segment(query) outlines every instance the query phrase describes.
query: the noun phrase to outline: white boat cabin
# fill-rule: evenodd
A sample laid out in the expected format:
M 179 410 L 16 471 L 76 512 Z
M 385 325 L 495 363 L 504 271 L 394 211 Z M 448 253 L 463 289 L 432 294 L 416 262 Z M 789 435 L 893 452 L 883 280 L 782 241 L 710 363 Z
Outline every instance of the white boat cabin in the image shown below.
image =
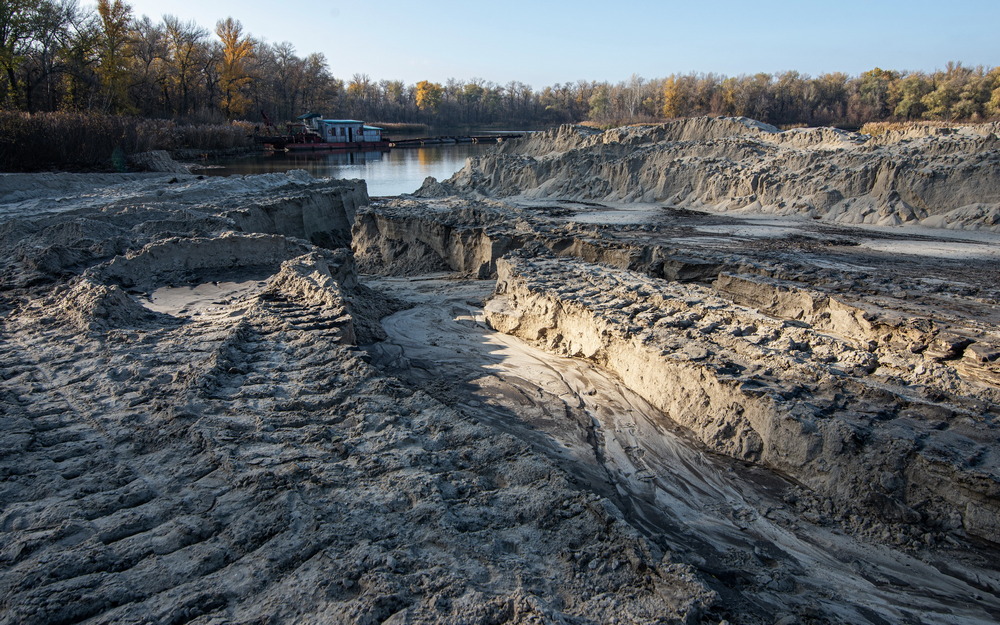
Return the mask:
M 322 137 L 323 141 L 330 143 L 374 143 L 382 141 L 381 128 L 365 125 L 363 121 L 353 120 L 344 120 L 324 119 L 318 114 L 307 114 L 299 118 Z

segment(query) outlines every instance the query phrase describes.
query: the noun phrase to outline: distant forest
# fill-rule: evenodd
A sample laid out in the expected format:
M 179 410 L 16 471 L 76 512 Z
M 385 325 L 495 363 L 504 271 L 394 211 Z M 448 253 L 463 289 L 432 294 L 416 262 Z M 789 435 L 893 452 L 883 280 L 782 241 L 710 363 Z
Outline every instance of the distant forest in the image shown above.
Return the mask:
M 397 80 L 377 80 L 360 73 L 347 78 L 333 76 L 322 53 L 299 54 L 291 43 L 267 43 L 249 35 L 238 20 L 223 18 L 210 29 L 169 15 L 158 21 L 135 16 L 128 2 L 100 0 L 96 9 L 81 9 L 75 0 L 3 0 L 0 4 L 0 111 L 85 113 L 215 123 L 238 119 L 260 125 L 263 113 L 279 123 L 309 111 L 372 122 L 413 122 L 441 126 L 481 126 L 498 125 L 536 127 L 562 123 L 590 122 L 599 125 L 657 121 L 695 115 L 741 115 L 780 126 L 831 125 L 856 128 L 867 122 L 921 120 L 978 121 L 1000 118 L 1000 67 L 966 67 L 957 62 L 933 73 L 873 69 L 856 76 L 833 72 L 813 77 L 793 71 L 734 76 L 689 73 L 648 80 L 635 75 L 619 83 L 582 81 L 536 88 L 516 81 L 501 85 L 480 79 L 405 84 Z

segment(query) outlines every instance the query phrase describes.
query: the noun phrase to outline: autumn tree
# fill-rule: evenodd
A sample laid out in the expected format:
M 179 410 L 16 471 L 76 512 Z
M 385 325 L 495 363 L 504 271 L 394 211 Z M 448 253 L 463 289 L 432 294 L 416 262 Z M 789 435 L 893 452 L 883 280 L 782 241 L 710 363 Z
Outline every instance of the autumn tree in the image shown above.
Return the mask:
M 59 93 L 54 103 L 44 110 L 54 110 L 58 108 L 73 110 L 87 110 L 100 109 L 102 104 L 100 79 L 96 71 L 98 60 L 96 52 L 99 48 L 102 35 L 99 19 L 92 14 L 73 12 L 71 17 L 64 41 L 59 45 L 57 64 L 59 68 L 58 84 Z
M 664 80 L 663 87 L 663 105 L 661 111 L 663 116 L 668 119 L 677 118 L 690 114 L 689 101 L 689 90 L 688 92 L 689 81 L 684 77 L 675 75 L 671 75 Z
M 252 40 L 239 22 L 229 17 L 216 23 L 217 41 L 198 25 L 167 15 L 159 23 L 145 17 L 133 20 L 129 0 L 94 0 L 94 8 L 78 9 L 77 0 L 0 0 L 0 108 L 33 111 L 68 109 L 211 121 L 242 116 L 259 121 L 264 110 L 276 121 L 292 118 L 306 111 L 378 121 L 423 121 L 441 125 L 519 125 L 528 127 L 589 120 L 602 124 L 650 121 L 700 115 L 743 115 L 776 125 L 819 124 L 857 127 L 869 120 L 934 120 L 973 121 L 1000 117 L 1000 68 L 966 67 L 956 62 L 934 73 L 900 72 L 876 68 L 855 77 L 840 72 L 811 77 L 793 71 L 734 76 L 690 73 L 646 80 L 636 74 L 618 83 L 581 81 L 536 88 L 516 80 L 500 85 L 478 78 L 467 80 L 449 78 L 444 85 L 424 80 L 415 85 L 356 74 L 346 82 L 332 75 L 323 54 L 298 55 L 290 43 L 272 45 Z
M 222 44 L 221 57 L 218 62 L 219 86 L 221 98 L 220 107 L 228 120 L 246 112 L 249 100 L 244 91 L 251 79 L 247 70 L 247 65 L 254 52 L 255 43 L 248 35 L 244 35 L 242 25 L 238 20 L 228 17 L 216 23 L 216 33 Z
M 99 43 L 99 60 L 98 69 L 104 100 L 104 109 L 114 113 L 132 112 L 128 91 L 130 68 L 132 35 L 131 24 L 132 19 L 130 6 L 120 0 L 98 0 L 97 9 L 100 20 L 101 32 Z
M 421 111 L 428 112 L 435 112 L 441 103 L 444 91 L 442 85 L 424 80 L 417 83 L 415 95 L 416 101 L 416 105 Z

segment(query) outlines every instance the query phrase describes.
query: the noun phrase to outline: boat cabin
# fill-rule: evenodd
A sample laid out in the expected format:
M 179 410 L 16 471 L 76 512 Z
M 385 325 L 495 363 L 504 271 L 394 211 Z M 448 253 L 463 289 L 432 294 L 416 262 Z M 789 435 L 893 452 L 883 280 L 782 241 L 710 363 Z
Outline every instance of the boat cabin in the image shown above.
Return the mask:
M 382 141 L 381 128 L 365 125 L 363 121 L 351 120 L 323 119 L 319 113 L 308 113 L 297 118 L 303 124 L 320 135 L 322 141 L 329 143 L 373 143 Z
M 365 125 L 362 121 L 352 120 L 342 120 L 320 119 L 316 121 L 317 130 L 326 142 L 335 143 L 373 143 L 381 141 L 381 128 Z
M 313 113 L 308 113 L 298 117 L 296 122 L 288 125 L 290 135 L 293 141 L 287 146 L 291 149 L 296 149 L 309 145 L 316 149 L 322 147 L 348 147 L 372 144 L 387 144 L 382 135 L 382 129 L 374 126 L 369 126 L 358 120 L 346 120 L 324 119 L 321 114 Z

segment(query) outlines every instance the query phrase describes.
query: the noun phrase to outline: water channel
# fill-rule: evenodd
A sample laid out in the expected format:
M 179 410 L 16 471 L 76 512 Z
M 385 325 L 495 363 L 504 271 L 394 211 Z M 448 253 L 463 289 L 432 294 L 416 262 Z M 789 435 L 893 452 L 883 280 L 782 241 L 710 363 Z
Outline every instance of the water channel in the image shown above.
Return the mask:
M 199 170 L 201 174 L 225 176 L 281 172 L 300 168 L 317 177 L 325 177 L 366 180 L 370 197 L 413 193 L 429 175 L 443 181 L 463 167 L 467 158 L 479 155 L 495 148 L 496 144 L 455 144 L 445 145 L 365 151 L 274 152 L 207 162 L 209 169 Z

